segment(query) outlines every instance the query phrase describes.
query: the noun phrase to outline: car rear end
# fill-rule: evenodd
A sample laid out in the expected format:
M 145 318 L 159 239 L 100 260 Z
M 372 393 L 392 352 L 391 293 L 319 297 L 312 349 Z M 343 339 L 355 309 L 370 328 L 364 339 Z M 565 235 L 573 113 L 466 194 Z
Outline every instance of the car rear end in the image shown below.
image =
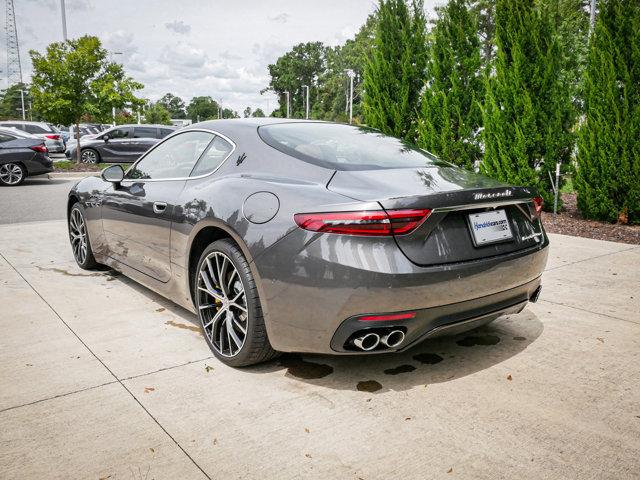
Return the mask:
M 548 240 L 540 220 L 541 199 L 529 188 L 508 186 L 435 160 L 422 166 L 393 168 L 373 168 L 375 164 L 363 164 L 364 169 L 347 167 L 343 163 L 350 156 L 339 154 L 338 169 L 325 187 L 330 194 L 338 195 L 344 200 L 312 206 L 304 205 L 291 219 L 297 227 L 255 261 L 262 278 L 270 340 L 276 350 L 333 353 L 378 353 L 402 350 L 433 336 L 458 333 L 489 322 L 503 315 L 519 312 L 540 294 L 540 278 L 546 264 Z M 319 149 L 297 148 L 293 154 L 318 155 Z M 286 139 L 288 149 L 298 140 Z M 321 141 L 308 144 L 325 148 Z

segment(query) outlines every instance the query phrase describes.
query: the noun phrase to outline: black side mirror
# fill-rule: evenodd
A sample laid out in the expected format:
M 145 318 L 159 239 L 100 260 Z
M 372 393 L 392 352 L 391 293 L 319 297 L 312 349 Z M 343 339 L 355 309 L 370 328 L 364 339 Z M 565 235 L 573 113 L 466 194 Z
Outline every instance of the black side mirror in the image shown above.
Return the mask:
M 105 141 L 103 142 L 108 142 L 110 138 L 110 136 L 108 134 L 104 134 L 102 137 L 102 139 Z
M 121 165 L 112 165 L 102 170 L 101 174 L 101 178 L 105 181 L 118 185 L 123 181 L 124 177 L 124 171 Z

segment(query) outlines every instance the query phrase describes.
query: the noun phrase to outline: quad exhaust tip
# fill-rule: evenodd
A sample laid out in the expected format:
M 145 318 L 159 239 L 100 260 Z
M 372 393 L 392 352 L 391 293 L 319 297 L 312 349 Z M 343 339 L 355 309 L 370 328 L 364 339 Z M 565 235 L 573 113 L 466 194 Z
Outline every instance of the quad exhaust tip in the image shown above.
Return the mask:
M 380 336 L 375 333 L 368 333 L 357 337 L 353 340 L 353 344 L 360 349 L 364 351 L 370 351 L 375 349 L 379 345 L 380 341 Z
M 403 331 L 399 330 L 394 330 L 389 333 L 385 335 L 381 338 L 381 342 L 386 346 L 390 348 L 394 348 L 400 345 L 405 339 L 405 335 Z

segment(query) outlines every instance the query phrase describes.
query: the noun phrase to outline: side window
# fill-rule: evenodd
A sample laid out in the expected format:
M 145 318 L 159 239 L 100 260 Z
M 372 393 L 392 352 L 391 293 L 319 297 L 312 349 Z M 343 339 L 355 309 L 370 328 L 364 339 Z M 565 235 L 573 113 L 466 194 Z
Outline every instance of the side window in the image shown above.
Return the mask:
M 135 127 L 134 130 L 134 138 L 156 138 L 157 136 L 157 129 L 154 127 Z
M 113 139 L 131 138 L 132 134 L 132 129 L 130 128 L 117 128 L 119 129 L 115 129 L 108 132 L 109 137 Z
M 160 128 L 159 131 L 160 131 L 159 138 L 163 138 L 171 134 L 174 130 L 162 128 Z
M 188 177 L 194 166 L 213 138 L 213 134 L 204 132 L 192 131 L 177 135 L 159 144 L 128 171 L 126 175 L 126 179 L 160 179 L 183 178 Z
M 47 133 L 47 130 L 37 125 L 29 124 L 25 124 L 24 130 L 32 134 L 38 134 Z
M 2 126 L 20 129 L 24 131 L 24 127 L 22 124 L 10 123 L 3 123 Z
M 210 173 L 216 169 L 227 157 L 233 149 L 232 145 L 221 137 L 216 136 L 200 159 L 191 173 L 191 177 L 203 175 Z
M 2 133 L 0 133 L 0 143 L 2 143 L 14 140 L 17 138 L 8 134 Z

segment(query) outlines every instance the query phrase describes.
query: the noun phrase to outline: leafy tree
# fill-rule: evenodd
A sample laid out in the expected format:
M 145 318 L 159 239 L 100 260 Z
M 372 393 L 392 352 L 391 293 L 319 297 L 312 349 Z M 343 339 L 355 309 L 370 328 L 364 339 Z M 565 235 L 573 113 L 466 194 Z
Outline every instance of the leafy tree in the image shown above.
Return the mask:
M 424 16 L 422 0 L 413 0 L 411 8 L 404 0 L 381 0 L 376 14 L 378 18 L 374 47 L 367 61 L 364 73 L 364 84 L 363 111 L 365 123 L 388 134 L 412 140 L 415 132 L 415 124 L 421 89 L 423 85 L 427 60 L 426 39 L 426 24 Z
M 481 105 L 484 95 L 484 86 L 481 74 L 481 63 L 480 40 L 478 36 L 478 22 L 476 16 L 469 8 L 466 0 L 451 0 L 443 7 L 438 9 L 438 17 L 431 36 L 427 83 L 422 98 L 422 105 L 418 128 L 418 144 L 447 161 L 471 169 L 481 160 L 482 152 L 478 133 L 482 125 L 482 114 Z
M 169 111 L 159 102 L 157 102 L 148 106 L 144 113 L 144 123 L 151 124 L 156 124 L 171 125 L 171 116 Z
M 32 103 L 32 98 L 30 94 L 30 87 L 26 84 L 22 83 L 18 83 L 10 86 L 0 93 L 0 118 L 5 119 L 22 119 L 22 99 L 21 95 L 24 95 L 24 102 L 26 118 L 30 119 L 32 116 L 35 120 L 39 118 L 37 113 L 31 111 L 30 107 L 30 103 Z
M 268 68 L 271 79 L 268 87 L 261 92 L 272 91 L 281 99 L 277 116 L 286 117 L 287 109 L 285 93 L 289 91 L 291 116 L 295 118 L 304 118 L 305 112 L 305 107 L 304 103 L 306 96 L 303 85 L 310 86 L 309 98 L 314 98 L 317 91 L 317 79 L 325 69 L 326 63 L 326 48 L 320 41 L 296 44 L 293 49 L 277 59 L 276 64 L 270 64 Z
M 259 117 L 261 118 L 266 116 L 261 108 L 257 108 L 252 112 L 251 116 L 254 117 Z
M 250 106 L 248 106 L 244 109 L 243 113 L 243 117 L 246 118 L 251 117 L 252 115 L 252 110 Z
M 471 8 L 478 20 L 478 33 L 481 43 L 481 53 L 483 64 L 486 68 L 490 68 L 495 56 L 495 8 L 496 0 L 471 0 Z
M 327 49 L 326 56 L 326 69 L 318 78 L 318 94 L 315 101 L 310 102 L 312 106 L 310 116 L 319 119 L 348 122 L 348 103 L 350 84 L 350 80 L 346 72 L 351 69 L 354 73 L 353 116 L 357 124 L 362 122 L 362 107 L 363 77 L 367 59 L 371 52 L 375 38 L 376 26 L 376 15 L 371 13 L 353 39 L 349 39 L 342 45 Z
M 496 41 L 497 51 L 494 74 L 488 79 L 484 113 L 484 129 L 485 154 L 480 169 L 488 175 L 510 183 L 536 187 L 547 203 L 551 204 L 552 196 L 548 172 L 555 170 L 555 163 L 569 157 L 571 145 L 571 123 L 567 121 L 570 102 L 567 88 L 562 84 L 560 70 L 562 63 L 561 50 L 553 23 L 550 19 L 547 11 L 531 0 L 496 0 Z
M 584 90 L 585 108 L 585 118 L 578 135 L 578 145 L 576 189 L 578 196 L 578 206 L 584 216 L 601 220 L 640 223 L 640 4 L 635 0 L 602 0 L 594 32 L 590 40 Z
M 197 97 L 193 97 L 186 110 L 188 119 L 189 117 L 194 123 L 215 118 L 218 118 L 219 110 L 219 104 L 209 96 L 199 96 Z
M 51 122 L 64 125 L 75 124 L 78 135 L 77 161 L 80 162 L 81 154 L 79 132 L 78 126 L 83 115 L 89 114 L 99 119 L 110 118 L 112 108 L 120 109 L 141 104 L 141 100 L 135 97 L 133 92 L 144 86 L 125 75 L 121 65 L 107 61 L 107 50 L 102 48 L 98 38 L 91 36 L 85 36 L 80 38 L 63 42 L 56 42 L 49 45 L 44 55 L 34 50 L 30 51 L 33 70 L 31 92 L 35 109 L 41 112 L 42 116 Z
M 172 118 L 178 119 L 182 119 L 186 118 L 185 103 L 181 98 L 170 93 L 167 93 L 157 102 L 161 105 L 167 110 Z
M 229 108 L 223 108 L 222 111 L 222 118 L 228 119 L 231 118 L 239 118 L 238 112 L 235 111 Z

